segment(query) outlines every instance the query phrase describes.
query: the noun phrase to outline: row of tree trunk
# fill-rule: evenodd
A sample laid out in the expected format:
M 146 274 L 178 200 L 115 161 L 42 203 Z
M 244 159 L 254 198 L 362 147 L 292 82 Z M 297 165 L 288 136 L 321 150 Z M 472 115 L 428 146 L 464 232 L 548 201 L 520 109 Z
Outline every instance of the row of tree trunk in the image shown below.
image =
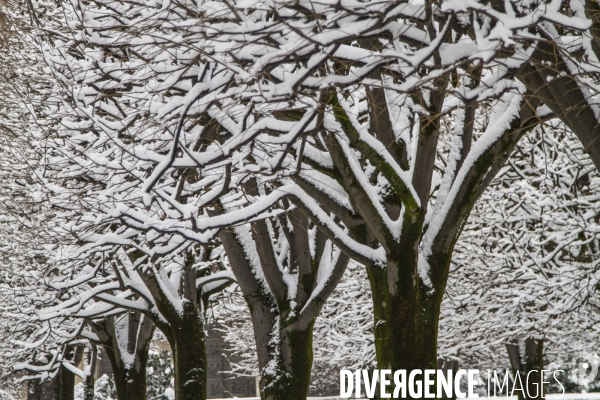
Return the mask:
M 512 371 L 513 379 L 517 379 L 521 383 L 516 385 L 515 392 L 520 400 L 530 400 L 544 398 L 545 394 L 541 372 L 544 368 L 543 353 L 543 339 L 528 338 L 522 342 L 515 341 L 506 345 Z M 118 399 L 146 399 L 146 367 L 148 346 L 146 346 L 136 355 L 138 367 L 133 370 L 123 367 L 121 362 L 115 358 L 114 352 L 109 346 L 107 354 L 114 372 L 114 378 Z M 43 381 L 39 379 L 28 380 L 27 400 L 74 400 L 75 375 L 65 367 L 61 367 L 54 379 Z M 85 353 L 82 346 L 70 349 L 69 355 L 74 363 L 79 364 L 84 357 L 91 372 L 84 381 L 84 400 L 94 400 L 95 369 L 98 367 L 97 350 L 94 345 Z M 436 366 L 438 370 L 457 372 L 460 367 L 457 360 L 446 360 L 439 358 Z M 297 376 L 293 380 L 308 379 L 308 376 Z M 443 400 L 455 400 L 457 397 L 447 398 L 444 393 Z M 307 370 L 310 376 L 310 365 Z M 376 396 L 379 400 L 379 389 Z

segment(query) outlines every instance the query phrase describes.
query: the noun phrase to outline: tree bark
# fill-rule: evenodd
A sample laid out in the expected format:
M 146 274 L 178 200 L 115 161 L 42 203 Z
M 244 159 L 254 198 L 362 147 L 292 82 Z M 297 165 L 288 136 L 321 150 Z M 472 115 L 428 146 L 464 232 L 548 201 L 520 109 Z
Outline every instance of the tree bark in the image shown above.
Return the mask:
M 41 379 L 37 378 L 35 379 L 28 380 L 27 385 L 27 400 L 42 400 L 43 389 L 42 388 L 42 383 Z
M 74 398 L 75 375 L 64 367 L 61 366 L 59 372 L 55 378 L 54 383 L 54 398 L 57 400 L 73 400 Z
M 171 324 L 171 335 L 167 335 L 173 352 L 175 379 L 175 398 L 178 400 L 202 400 L 206 399 L 207 393 L 207 364 L 205 335 L 203 319 L 198 310 L 189 303 L 184 303 L 184 312 L 177 324 Z
M 223 230 L 219 236 L 250 311 L 254 332 L 261 377 L 260 390 L 261 400 L 305 400 L 308 394 L 313 357 L 312 347 L 313 327 L 319 311 L 341 278 L 349 261 L 346 255 L 340 254 L 333 267 L 333 271 L 323 289 L 315 294 L 316 281 L 320 260 L 323 254 L 326 240 L 324 235 L 317 230 L 315 241 L 315 256 L 310 256 L 308 231 L 308 218 L 297 210 L 290 212 L 293 230 L 286 230 L 286 222 L 279 225 L 290 244 L 290 266 L 298 271 L 298 287 L 292 302 L 287 291 L 287 285 L 283 280 L 275 258 L 274 246 L 264 221 L 255 222 L 252 227 L 252 238 L 260 259 L 260 267 L 250 264 L 251 257 L 243 245 L 243 232 L 232 230 Z M 266 279 L 258 279 L 254 268 L 262 268 Z
M 65 367 L 61 366 L 57 375 L 54 380 L 54 398 L 57 400 L 73 400 L 74 398 L 75 375 Z M 65 355 L 77 365 L 81 359 L 83 348 L 80 346 L 73 348 L 73 346 L 69 346 Z
M 94 332 L 97 336 L 111 364 L 117 397 L 120 400 L 134 399 L 139 400 L 146 400 L 146 370 L 148 358 L 148 352 L 155 327 L 152 321 L 145 316 L 130 311 L 127 332 L 121 332 L 121 336 L 127 333 L 128 340 L 124 348 L 119 342 L 113 317 L 109 317 L 100 322 L 88 322 Z M 133 365 L 123 361 L 127 358 L 133 358 Z
M 519 99 L 520 114 L 510 111 L 510 123 L 486 150 L 479 154 L 458 182 L 452 198 L 442 200 L 451 203 L 439 226 L 433 228 L 424 222 L 431 191 L 431 178 L 437 146 L 440 112 L 445 91 L 441 90 L 422 105 L 431 104 L 430 117 L 422 116 L 412 184 L 419 198 L 419 203 L 398 183 L 393 188 L 397 198 L 389 197 L 386 212 L 393 210 L 394 202 L 405 207 L 399 242 L 387 228 L 372 198 L 357 182 L 357 178 L 342 149 L 343 144 L 334 133 L 323 135 L 323 141 L 332 159 L 335 170 L 332 174 L 349 195 L 354 210 L 365 222 L 365 230 L 351 229 L 353 240 L 373 248 L 380 244 L 386 253 L 385 269 L 370 262 L 365 263 L 370 282 L 374 309 L 374 331 L 378 368 L 396 370 L 435 369 L 437 362 L 437 340 L 441 301 L 445 290 L 453 248 L 474 203 L 506 161 L 520 138 L 540 121 L 536 114 L 538 101 L 529 93 Z M 394 173 L 379 159 L 379 155 L 362 142 L 340 103 L 332 102 L 334 114 L 351 145 L 378 167 L 391 185 L 395 180 Z M 427 264 L 428 270 L 419 272 L 419 261 Z M 470 137 L 463 137 L 463 146 L 470 146 Z M 327 237 L 335 241 L 337 236 L 330 230 Z M 465 129 L 472 129 L 472 123 L 465 120 Z M 452 175 L 458 173 L 457 167 L 453 167 Z M 469 153 L 463 152 L 461 157 L 467 157 Z
M 377 360 L 379 369 L 389 369 L 393 371 L 403 369 L 408 371 L 416 369 L 436 369 L 437 361 L 437 337 L 441 300 L 442 296 L 435 291 L 431 294 L 422 285 L 414 267 L 409 276 L 401 274 L 402 279 L 397 280 L 395 291 L 390 291 L 390 284 L 386 270 L 376 266 L 367 267 L 372 293 L 374 316 L 374 331 Z M 415 261 L 405 260 L 409 263 L 414 265 Z M 397 265 L 387 267 L 397 268 Z
M 110 362 L 113 373 L 113 378 L 115 385 L 116 393 L 119 400 L 135 399 L 146 400 L 146 367 L 148 356 L 147 350 L 139 360 L 139 368 L 127 368 L 122 361 L 116 359 L 116 355 L 112 348 L 104 347 L 105 352 Z
M 277 364 L 277 368 L 274 372 L 271 368 L 263 368 L 261 372 L 261 400 L 305 400 L 308 395 L 313 358 L 312 343 L 313 329 L 314 323 L 304 329 L 291 325 L 280 330 L 281 338 L 279 352 L 272 362 Z
M 89 367 L 90 372 L 84 381 L 84 400 L 94 400 L 95 394 L 95 370 L 97 362 L 97 348 L 95 345 L 91 345 L 88 349 L 87 357 L 86 358 L 86 362 Z
M 106 347 L 104 348 L 111 364 L 117 397 L 120 400 L 134 399 L 145 400 L 146 398 L 146 373 L 147 351 L 143 360 L 140 360 L 140 364 L 141 368 L 126 368 L 122 362 L 117 362 L 115 359 L 115 355 L 112 350 Z
M 151 313 L 146 313 L 145 316 L 152 319 L 154 323 L 165 335 L 171 347 L 174 363 L 174 388 L 176 400 L 205 400 L 207 395 L 207 362 L 203 304 L 209 300 L 202 295 L 202 288 L 196 286 L 197 272 L 193 267 L 196 255 L 188 253 L 180 282 L 178 303 L 176 307 L 169 294 L 165 293 L 165 289 L 159 280 L 158 271 L 150 270 L 140 275 L 153 297 L 157 308 L 162 317 L 158 318 Z M 209 260 L 209 251 L 204 251 L 201 255 L 203 261 Z
M 184 315 L 181 320 L 179 326 L 172 328 L 177 331 L 171 344 L 173 351 L 173 357 L 175 361 L 175 398 L 179 400 L 202 400 L 206 399 L 206 381 L 207 377 L 206 344 L 203 320 L 196 310 L 186 310 Z

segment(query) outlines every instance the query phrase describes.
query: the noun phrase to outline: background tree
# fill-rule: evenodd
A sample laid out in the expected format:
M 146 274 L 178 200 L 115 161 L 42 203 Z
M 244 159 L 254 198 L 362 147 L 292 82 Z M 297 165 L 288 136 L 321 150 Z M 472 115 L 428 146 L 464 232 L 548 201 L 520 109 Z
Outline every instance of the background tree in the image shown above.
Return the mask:
M 321 308 L 341 278 L 348 262 L 348 257 L 335 249 L 330 241 L 297 209 L 291 208 L 289 202 L 283 201 L 281 210 L 287 212 L 276 217 L 221 231 L 219 235 L 233 272 L 250 311 L 258 357 L 258 365 L 261 376 L 261 397 L 265 399 L 304 399 L 308 394 L 313 358 L 313 327 Z

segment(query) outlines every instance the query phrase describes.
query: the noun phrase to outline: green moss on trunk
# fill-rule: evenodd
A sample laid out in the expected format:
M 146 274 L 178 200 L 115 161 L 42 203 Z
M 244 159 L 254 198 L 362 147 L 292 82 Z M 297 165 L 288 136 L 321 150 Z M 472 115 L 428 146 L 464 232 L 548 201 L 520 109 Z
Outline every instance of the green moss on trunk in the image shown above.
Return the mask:
M 395 370 L 436 369 L 437 365 L 437 339 L 441 300 L 443 295 L 443 288 L 434 290 L 422 284 L 417 272 L 416 263 L 416 252 L 409 258 L 405 252 L 395 255 L 393 259 L 401 264 L 389 264 L 387 269 L 376 267 L 371 267 L 367 269 L 373 296 L 375 348 L 377 356 L 378 368 Z M 388 272 L 391 268 L 400 270 L 400 276 L 394 283 L 390 283 Z M 447 258 L 443 262 L 447 263 Z
M 282 328 L 280 332 L 281 341 L 277 359 L 272 360 L 268 367 L 261 372 L 261 400 L 305 400 L 308 395 L 313 358 L 312 344 L 314 320 L 307 329 L 295 329 L 294 325 Z

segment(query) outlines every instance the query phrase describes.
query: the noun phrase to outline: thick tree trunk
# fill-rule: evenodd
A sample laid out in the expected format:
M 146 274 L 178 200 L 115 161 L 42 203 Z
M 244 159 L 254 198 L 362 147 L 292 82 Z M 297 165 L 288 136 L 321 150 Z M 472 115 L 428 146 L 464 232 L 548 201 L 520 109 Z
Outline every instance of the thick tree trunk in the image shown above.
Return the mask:
M 417 272 L 415 251 L 415 259 L 409 259 L 399 256 L 394 259 L 401 261 L 401 265 L 389 264 L 386 270 L 375 265 L 367 268 L 373 298 L 375 346 L 378 365 L 377 369 L 406 370 L 408 374 L 413 370 L 437 369 L 437 340 L 441 301 L 445 287 L 445 282 L 433 282 L 434 289 L 423 285 Z M 388 271 L 400 271 L 397 278 Z M 430 391 L 435 393 L 435 388 L 431 387 Z M 393 393 L 393 383 L 389 393 Z M 446 270 L 448 265 L 442 265 Z M 408 392 L 407 397 L 412 398 Z M 423 378 L 422 374 L 419 379 Z
M 205 335 L 203 319 L 198 310 L 191 303 L 184 303 L 184 311 L 177 325 L 171 325 L 170 343 L 173 353 L 175 371 L 175 396 L 177 400 L 202 400 L 206 399 L 207 393 L 207 364 Z
M 343 275 L 349 260 L 348 256 L 339 254 L 324 286 L 317 290 L 320 262 L 326 253 L 327 237 L 317 229 L 314 239 L 314 257 L 311 253 L 310 227 L 308 218 L 298 209 L 291 212 L 289 220 L 272 221 L 272 226 L 284 235 L 290 246 L 289 261 L 290 269 L 297 271 L 297 287 L 292 292 L 282 275 L 276 257 L 278 244 L 274 243 L 265 221 L 255 222 L 247 233 L 251 235 L 256 247 L 264 277 L 259 279 L 255 270 L 257 266 L 249 262 L 252 256 L 247 253 L 241 237 L 244 231 L 221 230 L 220 238 L 251 314 L 257 351 L 259 368 L 261 374 L 260 391 L 262 400 L 305 400 L 308 394 L 313 358 L 312 345 L 314 322 L 321 308 Z
M 313 358 L 312 343 L 313 330 L 314 322 L 309 327 L 301 328 L 291 325 L 280 330 L 280 346 L 277 358 L 273 359 L 269 365 L 261 370 L 261 400 L 306 400 L 308 393 Z M 269 366 L 276 366 L 275 370 Z
M 123 362 L 118 357 L 115 353 L 113 348 L 109 346 L 104 346 L 105 352 L 111 364 L 117 397 L 120 400 L 136 399 L 137 400 L 146 400 L 146 368 L 148 357 L 148 346 L 138 351 L 138 355 L 135 368 L 127 368 Z
M 281 312 L 271 291 L 265 286 L 263 281 L 257 280 L 247 257 L 238 239 L 230 231 L 223 231 L 220 237 L 235 274 L 244 293 L 244 297 L 251 315 L 257 349 L 258 362 L 261 375 L 260 386 L 260 395 L 262 400 L 305 400 L 308 392 L 312 362 L 312 339 L 314 320 L 308 322 L 304 320 L 286 324 L 285 317 L 290 312 Z M 279 340 L 275 341 L 276 336 Z
M 119 370 L 113 368 L 113 376 L 117 397 L 120 400 L 136 399 L 137 400 L 146 400 L 146 369 L 139 371 L 135 369 L 126 369 L 122 368 Z
M 73 400 L 74 398 L 75 375 L 63 366 L 61 366 L 59 372 L 54 380 L 54 399 L 59 400 Z M 76 365 L 80 362 L 83 355 L 83 348 L 80 346 L 74 349 L 71 345 L 67 352 L 66 356 L 73 361 Z
M 73 400 L 74 398 L 75 375 L 70 371 L 63 367 L 60 367 L 60 371 L 56 377 L 54 383 L 54 398 L 57 400 Z
M 43 396 L 43 394 L 42 383 L 40 379 L 32 379 L 27 381 L 27 400 L 42 400 Z
M 386 271 L 378 267 L 373 267 L 368 270 L 373 295 L 375 344 L 379 369 L 404 369 L 408 370 L 417 369 L 435 369 L 437 362 L 437 325 L 439 318 L 439 306 L 422 294 L 418 277 L 414 279 L 403 279 L 394 293 L 390 292 L 388 283 L 385 277 Z
M 114 317 L 109 317 L 101 322 L 90 322 L 91 327 L 98 337 L 111 365 L 118 400 L 127 400 L 131 399 L 146 400 L 146 371 L 149 347 L 155 327 L 150 319 L 142 315 L 129 312 L 128 323 L 124 331 L 122 324 L 119 329 L 115 326 Z M 127 337 L 126 343 L 121 343 L 122 337 Z M 127 363 L 123 361 L 132 359 L 133 363 Z

